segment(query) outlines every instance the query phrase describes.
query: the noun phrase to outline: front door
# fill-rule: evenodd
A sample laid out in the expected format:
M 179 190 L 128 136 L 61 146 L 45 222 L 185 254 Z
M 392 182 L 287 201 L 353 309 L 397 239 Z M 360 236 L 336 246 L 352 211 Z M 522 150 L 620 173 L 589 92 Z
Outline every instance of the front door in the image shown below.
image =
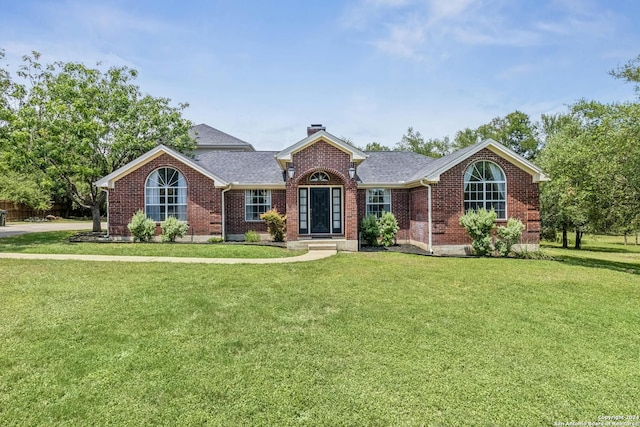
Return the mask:
M 330 199 L 330 188 L 318 188 L 310 187 L 310 229 L 311 233 L 330 233 L 330 210 L 331 206 Z

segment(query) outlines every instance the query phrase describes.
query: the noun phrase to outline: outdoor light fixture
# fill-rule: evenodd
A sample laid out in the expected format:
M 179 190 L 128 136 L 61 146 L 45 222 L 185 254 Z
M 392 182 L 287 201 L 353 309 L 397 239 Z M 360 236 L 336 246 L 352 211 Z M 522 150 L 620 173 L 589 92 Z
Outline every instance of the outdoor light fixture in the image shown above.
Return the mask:
M 294 175 L 294 168 L 292 164 L 288 167 L 288 173 L 289 179 L 293 179 Z
M 356 170 L 353 166 L 349 168 L 349 173 L 350 179 L 354 179 L 356 171 Z

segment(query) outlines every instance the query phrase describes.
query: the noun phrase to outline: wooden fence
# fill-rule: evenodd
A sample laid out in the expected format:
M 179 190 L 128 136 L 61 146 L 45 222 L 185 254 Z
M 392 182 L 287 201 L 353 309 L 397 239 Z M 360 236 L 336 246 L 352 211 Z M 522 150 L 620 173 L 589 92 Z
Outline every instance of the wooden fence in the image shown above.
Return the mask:
M 67 215 L 68 211 L 67 207 L 62 204 L 54 204 L 50 210 L 44 211 L 38 211 L 24 205 L 14 203 L 10 201 L 0 200 L 0 210 L 7 210 L 7 221 L 18 221 L 33 217 L 38 217 L 42 218 L 48 215 L 63 216 Z

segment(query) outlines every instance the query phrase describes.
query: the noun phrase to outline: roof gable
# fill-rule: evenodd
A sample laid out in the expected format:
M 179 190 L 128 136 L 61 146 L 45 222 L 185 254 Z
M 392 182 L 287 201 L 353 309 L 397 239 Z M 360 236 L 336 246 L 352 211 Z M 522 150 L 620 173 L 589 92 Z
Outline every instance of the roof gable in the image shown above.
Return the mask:
M 144 165 L 164 154 L 168 155 L 197 171 L 203 175 L 213 180 L 215 186 L 227 186 L 228 183 L 204 168 L 191 159 L 176 151 L 164 145 L 159 145 L 108 175 L 95 182 L 96 187 L 103 188 L 114 188 L 115 182 Z
M 282 169 L 285 169 L 287 162 L 291 162 L 293 154 L 301 151 L 317 142 L 321 141 L 325 142 L 346 153 L 350 156 L 350 162 L 359 163 L 365 160 L 368 156 L 367 154 L 355 147 L 347 143 L 324 130 L 321 130 L 296 143 L 289 147 L 288 147 L 276 154 L 276 158 Z
M 201 124 L 194 126 L 189 130 L 189 134 L 196 142 L 196 149 L 200 148 L 221 149 L 233 149 L 245 151 L 255 151 L 254 147 L 250 144 L 233 136 L 221 131 L 206 124 Z
M 414 182 L 423 180 L 429 182 L 439 182 L 441 174 L 462 162 L 485 148 L 489 150 L 513 164 L 531 175 L 534 182 L 548 181 L 549 179 L 541 169 L 523 157 L 501 144 L 490 138 L 483 141 L 437 159 L 432 162 L 411 178 Z

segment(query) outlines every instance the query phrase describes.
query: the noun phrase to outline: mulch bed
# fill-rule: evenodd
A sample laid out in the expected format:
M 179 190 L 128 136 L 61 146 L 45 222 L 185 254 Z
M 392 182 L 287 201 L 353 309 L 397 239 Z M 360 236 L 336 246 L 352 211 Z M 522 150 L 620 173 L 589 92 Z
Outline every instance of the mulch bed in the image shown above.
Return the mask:
M 379 247 L 369 246 L 362 246 L 359 251 L 366 252 L 396 252 L 409 254 L 426 255 L 432 255 L 427 251 L 414 245 L 406 244 L 397 244 L 389 247 L 377 246 Z

